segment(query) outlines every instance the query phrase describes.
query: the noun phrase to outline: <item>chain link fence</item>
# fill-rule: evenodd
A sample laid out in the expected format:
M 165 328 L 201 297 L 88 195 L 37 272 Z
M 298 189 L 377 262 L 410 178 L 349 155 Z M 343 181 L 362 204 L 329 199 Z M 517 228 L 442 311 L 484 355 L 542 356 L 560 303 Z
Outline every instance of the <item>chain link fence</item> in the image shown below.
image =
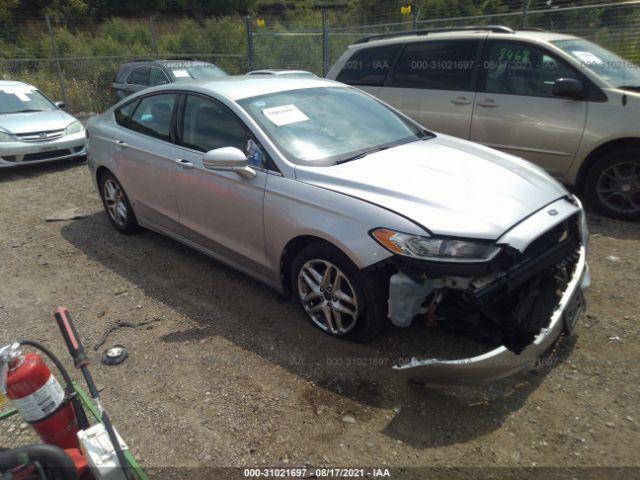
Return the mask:
M 590 39 L 634 62 L 640 63 L 640 0 L 610 3 L 582 2 L 578 6 L 567 0 L 512 0 L 502 3 L 498 11 L 481 11 L 475 15 L 453 15 L 446 3 L 441 7 L 420 11 L 415 5 L 409 14 L 401 14 L 396 2 L 389 2 L 389 11 L 374 18 L 375 22 L 354 22 L 350 12 L 324 6 L 300 16 L 293 11 L 265 17 L 170 18 L 159 15 L 138 19 L 67 19 L 63 21 L 46 18 L 24 18 L 0 25 L 0 78 L 25 81 L 37 86 L 55 100 L 64 100 L 70 112 L 79 113 L 99 112 L 111 104 L 110 86 L 120 65 L 129 61 L 145 59 L 194 59 L 213 62 L 231 74 L 240 74 L 257 69 L 294 69 L 307 70 L 323 77 L 348 46 L 364 36 L 407 31 L 477 25 L 505 25 L 515 29 L 534 28 L 573 34 Z

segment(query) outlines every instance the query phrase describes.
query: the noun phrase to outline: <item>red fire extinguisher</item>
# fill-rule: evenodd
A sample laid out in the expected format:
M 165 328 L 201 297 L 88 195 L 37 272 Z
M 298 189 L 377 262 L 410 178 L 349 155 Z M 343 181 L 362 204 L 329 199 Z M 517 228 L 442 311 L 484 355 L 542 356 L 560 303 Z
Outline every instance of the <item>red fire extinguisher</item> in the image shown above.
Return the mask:
M 0 392 L 6 394 L 21 415 L 36 431 L 45 443 L 52 444 L 64 449 L 79 448 L 77 434 L 79 427 L 73 403 L 67 396 L 56 378 L 40 356 L 34 353 L 22 354 L 19 343 L 15 343 L 0 349 L 0 363 L 2 367 L 0 374 Z

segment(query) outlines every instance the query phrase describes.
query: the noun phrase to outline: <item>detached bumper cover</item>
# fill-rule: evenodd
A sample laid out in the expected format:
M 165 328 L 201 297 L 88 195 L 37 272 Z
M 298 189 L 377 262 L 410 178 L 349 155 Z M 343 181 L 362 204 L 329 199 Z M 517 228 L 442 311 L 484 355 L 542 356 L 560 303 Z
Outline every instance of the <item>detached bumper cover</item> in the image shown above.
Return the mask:
M 394 366 L 393 369 L 410 380 L 423 383 L 469 384 L 496 381 L 535 367 L 539 358 L 553 346 L 565 328 L 564 314 L 570 306 L 570 301 L 579 290 L 586 288 L 590 285 L 590 276 L 587 265 L 585 248 L 581 246 L 578 260 L 574 273 L 553 313 L 548 327 L 539 333 L 534 341 L 519 354 L 515 354 L 503 346 L 478 356 L 458 360 L 420 359 L 413 358 L 409 363 Z M 584 303 L 577 308 L 584 309 Z

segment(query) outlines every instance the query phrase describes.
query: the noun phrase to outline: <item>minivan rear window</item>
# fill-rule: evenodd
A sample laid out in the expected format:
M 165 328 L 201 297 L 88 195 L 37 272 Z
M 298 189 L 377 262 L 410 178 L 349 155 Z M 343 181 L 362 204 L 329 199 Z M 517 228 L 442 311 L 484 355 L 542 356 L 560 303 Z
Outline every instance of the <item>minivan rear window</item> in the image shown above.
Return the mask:
M 473 91 L 472 81 L 479 44 L 478 40 L 467 39 L 463 40 L 449 41 L 451 40 L 409 43 L 402 53 L 396 65 L 392 80 L 392 87 L 442 90 Z
M 387 74 L 401 44 L 393 44 L 379 47 L 367 48 L 359 50 L 347 60 L 336 80 L 350 85 L 367 86 L 379 86 L 383 85 Z

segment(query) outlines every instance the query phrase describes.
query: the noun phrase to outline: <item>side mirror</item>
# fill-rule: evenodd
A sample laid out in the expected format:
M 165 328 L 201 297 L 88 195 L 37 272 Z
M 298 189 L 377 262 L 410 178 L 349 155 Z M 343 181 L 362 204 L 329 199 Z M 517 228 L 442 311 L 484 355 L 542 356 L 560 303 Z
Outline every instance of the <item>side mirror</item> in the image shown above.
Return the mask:
M 56 107 L 61 108 L 59 109 L 64 109 L 65 107 L 65 102 L 61 101 L 58 101 L 54 103 Z
M 212 150 L 205 153 L 203 157 L 203 166 L 208 169 L 212 170 L 227 171 L 232 171 L 247 179 L 252 179 L 256 177 L 256 171 L 248 166 L 248 161 L 246 156 L 240 149 L 233 147 L 224 147 Z
M 576 79 L 570 78 L 558 78 L 554 83 L 552 89 L 552 93 L 554 96 L 567 97 L 575 99 L 581 98 L 584 92 L 584 87 L 581 81 Z

